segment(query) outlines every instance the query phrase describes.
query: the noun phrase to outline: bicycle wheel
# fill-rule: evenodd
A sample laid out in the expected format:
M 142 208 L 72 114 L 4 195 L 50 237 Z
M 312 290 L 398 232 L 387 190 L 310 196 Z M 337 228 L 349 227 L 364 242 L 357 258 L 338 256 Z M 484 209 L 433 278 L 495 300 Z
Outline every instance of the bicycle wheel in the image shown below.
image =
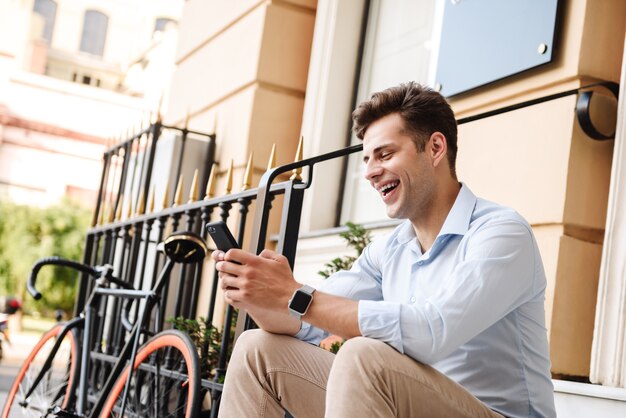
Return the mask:
M 46 372 L 32 394 L 26 400 L 25 397 L 48 358 L 55 343 L 63 327 L 61 324 L 55 326 L 42 337 L 28 356 L 19 372 L 7 397 L 2 414 L 2 418 L 25 417 L 42 417 L 50 410 L 56 406 L 66 409 L 72 401 L 74 388 L 77 383 L 78 357 L 78 343 L 74 332 L 70 331 L 63 337 L 63 341 L 55 355 L 50 368 Z
M 188 335 L 176 330 L 167 330 L 156 335 L 138 350 L 134 366 L 123 414 L 121 410 L 126 383 L 128 379 L 129 368 L 127 365 L 113 387 L 100 415 L 101 418 L 106 417 L 194 417 L 198 415 L 200 399 L 200 372 L 198 356 L 196 348 Z

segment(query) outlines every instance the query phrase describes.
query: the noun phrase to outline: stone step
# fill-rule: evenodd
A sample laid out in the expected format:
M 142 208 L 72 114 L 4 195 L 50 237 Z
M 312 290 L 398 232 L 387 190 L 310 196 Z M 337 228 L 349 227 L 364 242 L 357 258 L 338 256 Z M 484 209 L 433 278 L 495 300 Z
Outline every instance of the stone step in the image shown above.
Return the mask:
M 598 385 L 573 382 L 558 380 L 553 380 L 554 385 L 557 416 L 567 418 L 622 418 L 626 417 L 626 388 L 616 388 Z

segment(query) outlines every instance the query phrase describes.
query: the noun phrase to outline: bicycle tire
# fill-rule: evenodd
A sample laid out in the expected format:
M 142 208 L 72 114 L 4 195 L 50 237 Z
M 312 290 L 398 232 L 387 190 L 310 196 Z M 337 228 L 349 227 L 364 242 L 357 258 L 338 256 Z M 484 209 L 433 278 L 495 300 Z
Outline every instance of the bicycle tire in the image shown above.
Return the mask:
M 187 334 L 176 330 L 167 330 L 159 333 L 152 338 L 138 350 L 134 365 L 133 371 L 124 411 L 124 417 L 155 417 L 162 418 L 183 416 L 189 418 L 198 416 L 201 396 L 200 391 L 200 370 L 197 349 Z M 119 417 L 122 400 L 130 367 L 127 365 L 113 387 L 101 411 L 100 418 Z M 163 364 L 163 355 L 167 355 L 169 350 L 170 358 L 168 364 Z
M 78 349 L 78 341 L 73 330 L 65 334 L 63 342 L 55 355 L 52 365 L 46 373 L 31 396 L 26 401 L 24 397 L 41 368 L 50 355 L 50 351 L 62 329 L 63 324 L 57 324 L 40 339 L 28 356 L 18 373 L 6 399 L 1 418 L 26 417 L 41 417 L 44 411 L 50 410 L 56 406 L 67 409 L 72 401 L 75 388 L 78 381 L 77 376 L 79 360 Z

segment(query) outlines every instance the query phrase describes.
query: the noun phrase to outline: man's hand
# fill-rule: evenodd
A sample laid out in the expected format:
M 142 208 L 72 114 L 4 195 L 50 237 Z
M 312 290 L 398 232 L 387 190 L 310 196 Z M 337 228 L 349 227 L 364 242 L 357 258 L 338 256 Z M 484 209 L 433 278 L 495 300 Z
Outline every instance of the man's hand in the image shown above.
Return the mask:
M 218 255 L 213 257 L 221 258 L 216 265 L 216 269 L 220 272 L 221 286 L 225 293 L 226 301 L 236 307 L 240 307 L 252 311 L 256 309 L 280 311 L 287 314 L 287 304 L 294 291 L 301 286 L 294 279 L 287 259 L 282 255 L 270 250 L 265 250 L 258 256 L 239 249 L 231 249 L 221 257 Z
M 289 315 L 288 303 L 295 290 L 303 286 L 295 280 L 288 262 L 284 256 L 273 251 L 265 250 L 258 256 L 239 249 L 232 249 L 227 252 L 214 251 L 213 255 L 226 302 L 236 307 L 245 309 L 262 329 L 276 333 L 294 335 L 300 330 L 300 320 Z M 312 304 L 303 319 L 311 324 L 347 339 L 361 334 L 358 325 L 358 302 L 317 291 Z

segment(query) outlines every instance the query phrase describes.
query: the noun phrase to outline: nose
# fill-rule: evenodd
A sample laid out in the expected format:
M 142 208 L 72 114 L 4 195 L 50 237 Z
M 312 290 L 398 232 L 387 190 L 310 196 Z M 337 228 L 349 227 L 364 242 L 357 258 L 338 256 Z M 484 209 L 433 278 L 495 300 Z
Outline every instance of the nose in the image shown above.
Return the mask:
M 365 171 L 364 175 L 365 179 L 371 182 L 372 181 L 377 177 L 381 175 L 383 170 L 381 166 L 373 159 L 371 159 L 366 163 L 365 164 Z

